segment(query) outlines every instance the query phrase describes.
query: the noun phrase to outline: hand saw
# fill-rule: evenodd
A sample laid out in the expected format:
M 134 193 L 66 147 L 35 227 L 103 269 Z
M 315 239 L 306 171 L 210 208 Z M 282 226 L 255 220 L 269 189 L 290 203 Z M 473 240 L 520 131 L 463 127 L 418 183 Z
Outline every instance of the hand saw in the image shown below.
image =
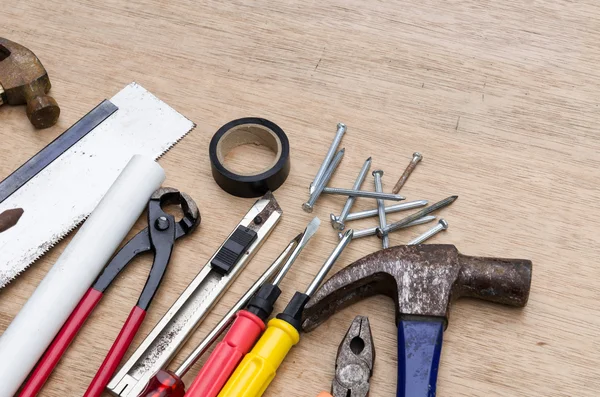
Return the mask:
M 0 183 L 0 289 L 12 280 L 86 219 L 99 202 L 133 155 L 140 154 L 157 159 L 194 128 L 195 124 L 161 101 L 138 84 L 132 82 L 108 101 L 103 102 L 7 178 Z

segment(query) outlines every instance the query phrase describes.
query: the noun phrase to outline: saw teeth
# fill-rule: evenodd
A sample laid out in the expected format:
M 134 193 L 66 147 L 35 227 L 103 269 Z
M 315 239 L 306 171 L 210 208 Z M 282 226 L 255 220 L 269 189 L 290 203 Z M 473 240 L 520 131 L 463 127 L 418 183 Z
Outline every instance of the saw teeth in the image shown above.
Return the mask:
M 155 161 L 159 160 L 163 155 L 169 151 L 185 137 L 197 127 L 197 125 L 190 120 L 186 118 L 186 120 L 190 121 L 192 124 L 192 126 L 187 132 L 177 139 L 169 146 L 162 152 L 157 156 L 155 157 Z
M 89 216 L 89 215 L 79 220 L 76 224 L 61 235 L 57 236 L 57 239 L 53 242 L 49 242 L 42 250 L 38 251 L 38 255 L 33 257 L 30 263 L 20 270 L 15 273 L 14 272 L 12 277 L 6 280 L 0 280 L 4 284 L 0 284 L 0 289 L 4 288 L 9 284 L 16 278 L 20 276 L 24 271 L 28 269 L 39 259 L 43 256 L 66 237 L 74 230 L 78 228 Z
M 58 236 L 56 240 L 45 245 L 44 249 L 38 251 L 38 255 L 33 257 L 33 259 L 24 267 L 20 270 L 15 273 L 13 273 L 12 277 L 5 280 L 0 280 L 0 290 L 4 287 L 9 284 L 22 273 L 34 264 L 38 260 L 60 242 L 67 236 L 75 229 L 81 225 L 90 215 L 84 217 L 75 224 L 65 232 Z
M 12 275 L 13 276 L 5 280 L 0 280 L 0 289 L 11 283 L 16 278 L 22 273 L 30 267 L 43 256 L 66 237 L 74 230 L 80 226 L 89 216 L 88 214 L 78 221 L 64 233 L 56 236 L 56 240 L 49 242 L 42 250 L 38 251 L 38 255 L 34 257 L 27 265 Z M 153 159 L 157 160 L 159 159 L 198 126 L 192 122 L 192 127 L 184 134 L 176 140 L 162 152 Z M 192 121 L 186 118 L 187 121 Z
M 30 217 L 24 226 L 36 228 L 38 219 L 44 219 L 50 223 L 43 229 L 37 229 L 30 241 L 17 238 L 15 245 L 11 245 L 11 236 L 0 241 L 0 249 L 6 250 L 4 259 L 0 259 L 0 266 L 4 271 L 0 273 L 0 288 L 6 285 L 28 268 L 85 221 L 111 185 L 127 162 L 135 154 L 141 154 L 157 160 L 197 127 L 194 123 L 138 84 L 133 83 L 128 85 L 109 100 L 122 111 L 116 112 L 74 145 L 67 149 L 55 160 L 0 205 L 7 208 L 28 205 Z M 93 178 L 94 183 L 71 183 L 72 178 Z M 26 230 L 13 230 L 18 224 L 10 232 L 22 237 Z M 54 201 L 45 205 L 42 197 L 52 196 Z M 91 159 L 81 163 L 74 162 L 83 159 Z M 77 200 L 87 200 L 76 206 Z M 115 144 L 120 138 L 123 145 Z

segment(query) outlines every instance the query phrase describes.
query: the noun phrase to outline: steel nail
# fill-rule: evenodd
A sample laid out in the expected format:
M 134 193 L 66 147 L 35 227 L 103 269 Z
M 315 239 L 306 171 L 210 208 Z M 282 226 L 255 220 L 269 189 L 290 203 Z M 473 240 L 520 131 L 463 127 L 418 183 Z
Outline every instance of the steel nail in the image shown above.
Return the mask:
M 341 212 L 339 217 L 335 217 L 335 215 L 331 214 L 331 222 L 333 228 L 339 230 L 343 230 L 345 226 L 344 223 L 356 199 L 357 198 L 353 196 L 349 196 Z M 372 160 L 370 156 L 364 163 L 355 182 L 353 186 L 353 190 L 359 190 L 366 177 L 367 173 L 370 168 Z
M 459 196 L 451 196 L 438 202 L 415 213 L 408 216 L 397 222 L 387 225 L 384 229 L 377 227 L 377 236 L 381 238 L 383 234 L 392 232 L 413 221 L 431 213 L 438 210 L 443 208 L 453 203 Z
M 420 152 L 413 153 L 413 157 L 403 173 L 393 188 L 392 193 L 397 194 L 401 189 L 406 182 L 410 175 L 414 170 L 417 164 L 421 161 L 423 157 Z
M 302 205 L 303 210 L 310 213 L 313 211 L 314 205 L 316 201 L 323 191 L 326 185 L 329 181 L 337 168 L 343 157 L 345 152 L 344 148 L 337 152 L 332 161 L 330 165 L 325 172 L 321 181 L 312 194 L 310 195 L 309 200 Z
M 379 223 L 381 229 L 385 229 L 387 223 L 386 220 L 385 207 L 383 199 L 377 199 L 377 203 Z M 371 174 L 374 176 L 375 192 L 383 192 L 382 182 L 383 170 L 376 170 Z M 383 233 L 382 238 L 382 246 L 384 249 L 389 248 L 389 237 L 387 233 Z
M 372 236 L 376 235 L 377 226 L 365 229 L 357 230 L 354 231 L 353 239 L 365 237 Z M 414 221 L 406 225 L 401 228 L 402 229 L 430 222 L 436 219 L 436 216 L 428 215 Z M 342 238 L 344 233 L 338 233 L 338 238 Z
M 397 194 L 381 193 L 375 192 L 350 189 L 327 187 L 325 187 L 321 193 L 328 194 L 341 195 L 359 197 L 375 199 L 381 199 L 385 200 L 398 201 L 405 200 L 405 197 Z
M 323 179 L 325 173 L 336 153 L 338 147 L 347 129 L 346 125 L 342 123 L 337 123 L 337 130 L 333 140 L 323 161 L 309 188 L 309 193 L 313 194 L 319 184 Z
M 428 204 L 428 200 L 417 200 L 393 205 L 385 207 L 386 214 L 422 207 Z M 348 214 L 345 220 L 346 222 L 354 220 L 362 219 L 372 217 L 378 215 L 378 209 L 376 208 L 374 209 L 366 210 L 358 212 Z M 330 217 L 332 222 L 338 221 L 340 218 L 331 213 Z
M 449 226 L 446 220 L 440 219 L 437 225 L 416 238 L 407 243 L 407 245 L 415 245 L 420 244 L 442 231 L 447 230 Z

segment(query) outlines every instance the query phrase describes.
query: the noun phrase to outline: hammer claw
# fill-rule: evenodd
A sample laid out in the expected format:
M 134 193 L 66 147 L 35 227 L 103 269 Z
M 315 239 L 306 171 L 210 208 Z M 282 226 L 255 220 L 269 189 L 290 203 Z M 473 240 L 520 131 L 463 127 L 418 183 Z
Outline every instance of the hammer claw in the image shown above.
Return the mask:
M 0 38 L 0 105 L 4 103 L 11 105 L 27 105 L 26 110 L 27 115 L 33 125 L 37 128 L 47 128 L 55 124 L 60 114 L 60 108 L 54 99 L 48 95 L 51 85 L 47 72 L 40 61 L 34 53 L 25 47 L 4 38 Z

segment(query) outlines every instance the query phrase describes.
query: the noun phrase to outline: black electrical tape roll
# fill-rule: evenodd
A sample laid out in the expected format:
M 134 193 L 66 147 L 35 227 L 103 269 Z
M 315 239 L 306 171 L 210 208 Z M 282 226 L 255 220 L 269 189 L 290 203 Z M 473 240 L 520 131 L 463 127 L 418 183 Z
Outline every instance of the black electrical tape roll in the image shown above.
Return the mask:
M 282 129 L 274 123 L 266 119 L 249 117 L 231 121 L 220 128 L 213 137 L 210 143 L 209 150 L 213 178 L 222 189 L 231 194 L 240 197 L 259 197 L 270 191 L 274 191 L 284 183 L 288 176 L 290 169 L 290 150 L 288 138 Z M 227 169 L 224 165 L 224 158 L 233 148 L 246 144 L 256 144 L 266 146 L 276 153 L 276 159 L 269 167 L 256 173 L 240 174 Z

